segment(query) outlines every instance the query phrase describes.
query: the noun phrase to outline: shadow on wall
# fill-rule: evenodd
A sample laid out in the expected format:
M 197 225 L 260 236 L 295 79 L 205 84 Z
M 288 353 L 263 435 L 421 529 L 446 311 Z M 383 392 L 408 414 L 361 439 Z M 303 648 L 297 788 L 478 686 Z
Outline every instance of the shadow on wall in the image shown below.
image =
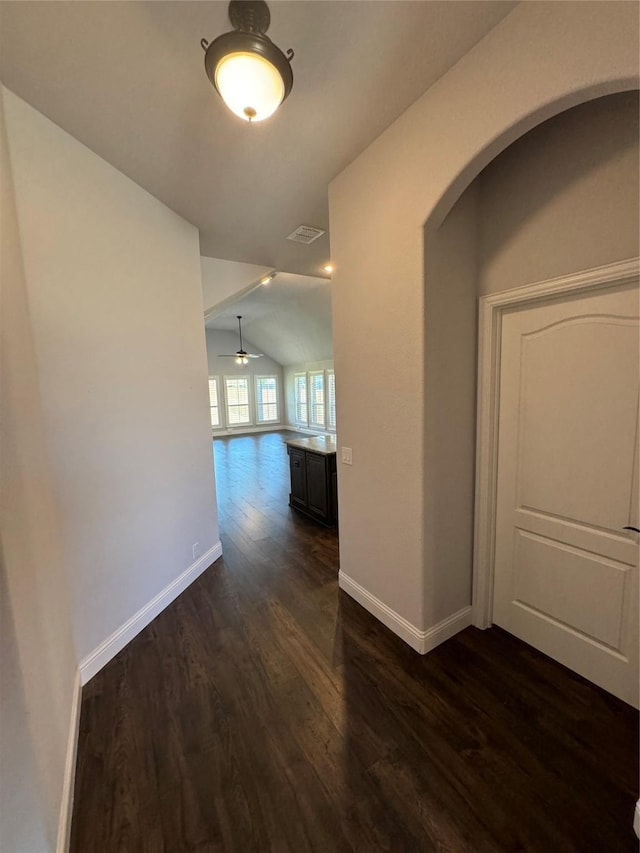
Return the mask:
M 482 203 L 479 220 L 480 264 L 479 291 L 481 295 L 621 260 L 638 254 L 638 145 L 639 105 L 638 90 L 598 98 L 568 110 L 543 123 L 516 141 L 487 166 L 478 178 Z
M 3 758 L 0 767 L 3 801 L 9 811 L 2 823 L 1 850 L 45 852 L 56 848 L 75 677 L 77 666 L 70 612 L 71 605 L 61 538 L 61 521 L 54 490 L 42 409 L 35 342 L 16 211 L 15 196 L 6 131 L 3 122 L 0 143 L 0 199 L 2 215 L 1 242 L 2 311 L 1 456 L 2 502 L 1 521 L 3 667 L 2 714 Z M 5 117 L 5 90 L 0 90 L 0 113 Z
M 0 778 L 0 846 L 7 851 L 42 851 L 53 849 L 43 819 L 43 805 L 38 796 L 40 791 L 31 734 L 28 725 L 28 715 L 13 619 L 10 607 L 2 547 L 0 542 L 0 670 L 2 674 L 2 687 L 0 711 L 0 767 L 2 771 Z

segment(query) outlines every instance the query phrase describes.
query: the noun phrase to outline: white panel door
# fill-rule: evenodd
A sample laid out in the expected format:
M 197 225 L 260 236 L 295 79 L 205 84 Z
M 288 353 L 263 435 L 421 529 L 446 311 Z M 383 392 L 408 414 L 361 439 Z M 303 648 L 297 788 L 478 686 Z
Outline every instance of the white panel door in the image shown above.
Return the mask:
M 638 476 L 639 346 L 638 285 L 566 297 L 504 312 L 501 337 L 498 458 L 493 622 L 633 705 L 638 706 L 638 552 L 636 535 L 622 529 L 626 525 L 638 526 Z

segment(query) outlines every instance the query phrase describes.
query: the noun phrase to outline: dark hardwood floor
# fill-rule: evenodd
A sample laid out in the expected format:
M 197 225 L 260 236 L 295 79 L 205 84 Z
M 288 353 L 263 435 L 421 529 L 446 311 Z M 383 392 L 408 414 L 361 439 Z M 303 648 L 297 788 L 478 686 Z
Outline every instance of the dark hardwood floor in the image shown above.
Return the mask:
M 287 457 L 280 433 L 215 440 L 216 474 L 224 557 L 211 567 L 84 688 L 71 847 L 72 853 L 187 853 L 338 852 L 515 851 L 620 853 L 639 849 L 631 826 L 638 792 L 638 716 L 635 711 L 502 631 L 468 629 L 422 658 L 337 588 L 338 535 L 289 510 Z

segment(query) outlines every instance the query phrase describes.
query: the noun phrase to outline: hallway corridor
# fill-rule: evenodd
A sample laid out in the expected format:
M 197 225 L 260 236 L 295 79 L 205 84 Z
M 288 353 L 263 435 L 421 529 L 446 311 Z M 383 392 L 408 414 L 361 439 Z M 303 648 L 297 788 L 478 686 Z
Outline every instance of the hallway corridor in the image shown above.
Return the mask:
M 423 658 L 417 654 L 337 588 L 338 535 L 289 510 L 285 434 L 268 433 L 214 440 L 219 513 L 224 555 L 84 687 L 72 840 L 72 853 L 349 853 L 430 853 L 622 853 L 638 850 L 632 826 L 638 775 L 638 716 L 635 711 L 497 628 L 484 632 L 469 628 Z

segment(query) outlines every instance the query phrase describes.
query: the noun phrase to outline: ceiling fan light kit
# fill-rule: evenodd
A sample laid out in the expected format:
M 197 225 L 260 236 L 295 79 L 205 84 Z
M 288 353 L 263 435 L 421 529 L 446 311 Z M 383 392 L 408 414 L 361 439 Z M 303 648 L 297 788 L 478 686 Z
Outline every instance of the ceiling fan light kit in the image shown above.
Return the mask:
M 294 53 L 290 48 L 285 55 L 266 35 L 270 22 L 270 13 L 265 0 L 232 0 L 229 4 L 229 18 L 235 30 L 220 36 L 210 43 L 203 38 L 200 43 L 205 51 L 205 67 L 208 78 L 231 111 L 242 119 L 251 122 L 261 121 L 272 115 L 290 92 L 293 84 L 293 75 L 290 63 Z

